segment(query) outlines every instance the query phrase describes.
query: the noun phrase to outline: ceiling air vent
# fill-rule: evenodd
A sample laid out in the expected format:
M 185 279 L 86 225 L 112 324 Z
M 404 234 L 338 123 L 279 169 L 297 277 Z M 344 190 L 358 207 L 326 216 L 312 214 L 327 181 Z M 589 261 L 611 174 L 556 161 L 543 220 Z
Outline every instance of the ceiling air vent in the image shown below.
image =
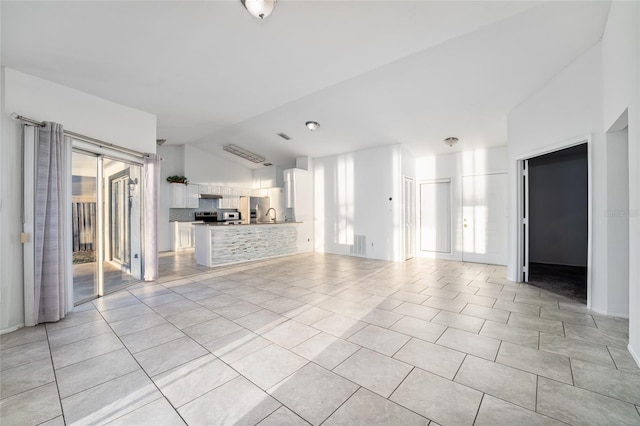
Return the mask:
M 277 133 L 277 135 L 286 140 L 291 140 L 291 137 L 284 133 L 280 132 L 281 133 Z
M 237 146 L 232 144 L 222 146 L 224 150 L 254 163 L 261 163 L 265 162 L 265 158 L 259 155 Z
M 264 164 L 263 162 L 263 165 L 269 167 L 267 166 L 272 166 L 273 164 L 269 162 L 265 162 Z

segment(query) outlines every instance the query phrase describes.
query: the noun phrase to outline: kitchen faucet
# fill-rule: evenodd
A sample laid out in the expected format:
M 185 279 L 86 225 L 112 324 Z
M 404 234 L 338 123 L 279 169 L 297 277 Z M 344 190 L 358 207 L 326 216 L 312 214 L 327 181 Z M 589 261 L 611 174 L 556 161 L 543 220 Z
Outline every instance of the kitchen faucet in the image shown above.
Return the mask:
M 276 218 L 277 214 L 276 209 L 271 207 L 266 212 L 265 216 L 269 216 L 269 213 L 272 209 L 274 212 L 274 216 L 271 220 L 274 222 L 276 222 Z

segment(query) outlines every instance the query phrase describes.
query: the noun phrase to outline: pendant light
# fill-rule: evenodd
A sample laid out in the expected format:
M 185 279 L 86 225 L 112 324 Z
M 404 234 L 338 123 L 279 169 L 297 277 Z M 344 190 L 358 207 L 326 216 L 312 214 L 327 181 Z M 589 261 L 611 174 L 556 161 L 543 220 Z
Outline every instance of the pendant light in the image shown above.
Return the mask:
M 276 5 L 277 0 L 241 0 L 242 4 L 251 15 L 260 19 L 263 19 L 271 14 L 274 9 Z

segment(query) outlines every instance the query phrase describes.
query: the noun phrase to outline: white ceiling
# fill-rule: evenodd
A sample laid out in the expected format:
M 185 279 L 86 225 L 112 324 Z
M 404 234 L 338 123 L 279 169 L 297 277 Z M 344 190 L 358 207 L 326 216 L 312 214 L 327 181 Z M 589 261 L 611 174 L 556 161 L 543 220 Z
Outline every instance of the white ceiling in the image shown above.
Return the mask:
M 392 143 L 403 143 L 417 156 L 503 145 L 507 142 L 506 116 L 510 111 L 602 37 L 610 2 L 360 1 L 279 1 L 274 13 L 263 22 L 249 15 L 238 0 L 221 1 L 125 2 L 1 2 L 2 24 L 2 65 L 158 115 L 158 138 L 167 138 L 167 144 L 191 143 L 224 157 L 221 145 L 234 143 L 262 155 L 275 164 L 288 168 L 297 156 L 324 156 Z M 312 134 L 303 126 L 308 119 L 318 121 L 322 127 Z M 442 142 L 448 136 L 460 137 L 460 144 L 451 149 Z M 293 137 L 287 142 L 276 135 L 280 131 Z M 252 163 L 230 156 L 248 167 Z

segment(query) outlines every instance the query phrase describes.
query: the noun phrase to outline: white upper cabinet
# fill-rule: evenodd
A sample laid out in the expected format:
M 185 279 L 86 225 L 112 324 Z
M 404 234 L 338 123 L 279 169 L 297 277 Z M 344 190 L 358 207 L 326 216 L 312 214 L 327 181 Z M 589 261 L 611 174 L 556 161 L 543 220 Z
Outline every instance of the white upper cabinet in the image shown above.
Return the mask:
M 199 196 L 200 192 L 199 185 L 189 184 L 191 185 L 186 186 L 186 198 L 185 203 L 187 208 L 199 208 Z
M 198 185 L 190 184 L 192 185 L 186 185 L 179 183 L 170 183 L 171 193 L 171 197 L 170 208 L 198 208 L 199 204 L 199 189 Z
M 260 188 L 267 189 L 265 188 L 283 187 L 283 176 L 282 169 L 273 165 L 253 170 L 253 178 L 254 188 Z
M 220 186 L 208 185 L 200 185 L 200 192 L 202 193 L 214 195 L 220 195 L 221 190 Z
M 170 208 L 184 208 L 186 205 L 186 185 L 179 183 L 170 183 L 171 193 L 171 197 Z
M 308 170 L 297 169 L 288 169 L 283 172 L 284 180 L 284 200 L 286 208 L 295 208 L 297 218 L 301 215 L 308 216 L 312 216 L 313 190 L 313 186 L 311 174 Z
M 288 169 L 283 171 L 284 181 L 285 208 L 295 208 L 295 169 Z

